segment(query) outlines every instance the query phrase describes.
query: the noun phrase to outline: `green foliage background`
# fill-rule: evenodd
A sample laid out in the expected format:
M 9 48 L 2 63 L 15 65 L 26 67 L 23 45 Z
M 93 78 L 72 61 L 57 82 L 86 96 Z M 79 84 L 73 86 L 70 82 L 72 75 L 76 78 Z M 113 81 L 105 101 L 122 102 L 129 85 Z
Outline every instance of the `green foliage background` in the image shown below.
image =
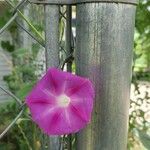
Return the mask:
M 39 46 L 36 44 L 32 45 L 31 49 L 18 48 L 18 43 L 17 39 L 18 33 L 18 28 L 14 22 L 8 29 L 8 30 L 15 41 L 13 46 L 9 41 L 1 41 L 1 47 L 12 55 L 13 63 L 13 70 L 11 74 L 3 78 L 7 82 L 9 89 L 21 99 L 24 101 L 26 95 L 30 90 L 33 86 L 37 80 L 37 77 L 35 73 L 36 67 L 35 62 L 39 50 Z M 133 73 L 132 82 L 135 86 L 135 91 L 140 92 L 138 85 L 140 81 L 146 81 L 146 82 L 150 81 L 150 0 L 140 0 L 139 4 L 137 8 L 135 30 L 134 54 L 133 65 Z M 28 114 L 28 109 L 25 114 L 20 118 L 16 124 L 5 136 L 0 142 L 0 150 L 36 150 L 40 149 L 41 145 L 41 137 L 43 136 L 33 123 L 30 121 L 30 117 Z M 128 149 L 131 150 L 135 150 L 135 145 L 142 145 L 142 149 L 150 149 L 150 137 L 149 133 L 150 123 L 144 119 L 144 112 L 141 110 L 137 110 L 130 114 L 129 122 L 129 126 Z M 19 111 L 18 106 L 13 101 L 6 104 L 0 106 L 0 134 L 16 115 Z M 6 23 L 11 16 L 13 9 L 7 9 L 2 13 L 5 15 L 0 16 L 0 28 Z M 43 26 L 32 21 L 31 22 L 42 34 Z M 149 103 L 150 98 L 146 95 L 141 101 L 143 104 L 144 102 Z M 138 124 L 136 120 L 137 116 L 143 118 L 142 124 Z M 136 102 L 131 100 L 131 105 Z M 135 105 L 139 105 L 137 102 Z M 63 26 L 64 28 L 64 24 L 62 22 Z M 141 147 L 138 148 L 141 150 Z

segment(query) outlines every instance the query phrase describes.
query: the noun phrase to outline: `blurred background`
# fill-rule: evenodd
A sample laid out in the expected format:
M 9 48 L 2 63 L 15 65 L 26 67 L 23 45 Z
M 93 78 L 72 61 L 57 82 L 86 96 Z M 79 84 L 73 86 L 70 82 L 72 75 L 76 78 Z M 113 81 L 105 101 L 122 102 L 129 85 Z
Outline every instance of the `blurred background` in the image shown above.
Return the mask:
M 29 4 L 26 6 L 21 8 L 22 16 L 17 18 L 0 36 L 0 85 L 9 90 L 17 96 L 23 101 L 28 92 L 29 92 L 35 83 L 45 71 L 45 61 L 44 48 L 35 40 L 28 35 L 22 28 L 23 27 L 35 36 L 36 36 L 39 42 L 43 43 L 42 37 L 44 37 L 44 11 L 42 6 L 38 5 Z M 150 150 L 150 0 L 140 0 L 137 7 L 134 42 L 132 74 L 131 95 L 130 101 L 128 139 L 128 150 Z M 42 134 L 40 132 L 27 116 L 28 112 L 27 112 L 19 119 L 15 125 L 0 141 L 0 150 L 36 150 L 40 149 L 41 145 Z M 18 107 L 14 101 L 7 94 L 0 90 L 0 134 L 15 117 L 19 111 Z M 0 0 L 0 29 L 4 26 L 11 17 L 14 9 L 12 6 L 16 6 L 18 0 L 11 0 L 9 5 L 5 0 Z M 66 24 L 65 20 L 62 16 L 60 19 L 60 57 L 63 61 L 66 56 L 65 45 L 65 36 L 64 36 Z M 73 7 L 73 21 L 72 19 L 73 26 L 72 30 L 74 40 L 76 35 L 75 28 L 75 7 Z M 66 8 L 62 5 L 61 12 L 65 12 Z M 73 70 L 75 70 L 75 66 L 73 62 Z

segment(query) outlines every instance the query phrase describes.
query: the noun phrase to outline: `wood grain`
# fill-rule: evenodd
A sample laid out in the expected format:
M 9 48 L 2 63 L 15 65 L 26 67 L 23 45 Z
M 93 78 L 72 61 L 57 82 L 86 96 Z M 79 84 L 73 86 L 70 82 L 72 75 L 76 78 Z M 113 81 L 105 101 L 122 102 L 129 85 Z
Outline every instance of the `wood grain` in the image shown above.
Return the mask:
M 75 58 L 76 62 L 76 71 L 78 75 L 84 76 L 90 78 L 94 84 L 95 88 L 96 97 L 95 98 L 95 105 L 92 117 L 92 120 L 90 124 L 78 134 L 77 143 L 77 150 L 126 150 L 127 142 L 128 117 L 129 103 L 129 96 L 131 76 L 132 53 L 133 45 L 133 38 L 136 6 L 127 4 L 105 3 L 86 3 L 84 4 L 77 5 L 77 41 Z

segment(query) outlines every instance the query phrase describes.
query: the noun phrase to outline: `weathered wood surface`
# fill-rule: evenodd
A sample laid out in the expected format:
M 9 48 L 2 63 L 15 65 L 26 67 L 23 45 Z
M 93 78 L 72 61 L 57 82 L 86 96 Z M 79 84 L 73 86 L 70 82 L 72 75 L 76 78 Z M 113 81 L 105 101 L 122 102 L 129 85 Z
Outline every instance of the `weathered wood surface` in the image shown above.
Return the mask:
M 47 68 L 50 67 L 58 67 L 59 63 L 59 7 L 55 5 L 49 6 L 51 5 L 45 5 L 45 32 L 46 44 L 45 42 L 46 46 L 46 60 Z
M 45 42 L 46 48 L 46 68 L 48 69 L 50 67 L 58 67 L 59 65 L 59 7 L 55 5 L 45 5 L 45 38 L 46 44 Z M 60 150 L 60 145 L 61 147 L 60 140 L 59 136 L 52 136 L 54 137 L 50 137 L 49 140 L 48 150 Z
M 45 1 L 41 0 L 29 0 L 30 2 L 40 4 L 60 4 L 58 5 L 65 4 L 70 4 L 68 5 L 73 4 L 86 3 L 84 2 L 88 3 L 86 2 L 91 3 L 94 2 L 92 3 L 103 2 L 109 2 L 120 3 L 124 3 L 137 4 L 138 2 L 138 0 L 43 0 Z
M 128 115 L 129 107 L 129 97 L 131 74 L 132 55 L 135 14 L 136 6 L 127 4 L 105 3 L 84 3 L 86 4 L 77 5 L 77 32 L 76 61 L 76 73 L 82 76 L 88 77 L 94 82 L 96 96 L 95 101 L 95 105 L 93 113 L 92 120 L 88 127 L 84 129 L 78 134 L 77 143 L 77 150 L 126 150 L 127 142 Z

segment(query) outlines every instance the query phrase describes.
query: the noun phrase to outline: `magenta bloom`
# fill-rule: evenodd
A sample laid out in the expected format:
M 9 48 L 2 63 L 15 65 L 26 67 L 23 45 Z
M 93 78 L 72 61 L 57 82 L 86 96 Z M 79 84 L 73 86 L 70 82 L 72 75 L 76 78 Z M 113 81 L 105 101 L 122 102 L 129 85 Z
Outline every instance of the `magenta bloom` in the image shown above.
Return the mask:
M 33 119 L 44 132 L 49 135 L 59 135 L 73 133 L 77 132 L 82 128 L 90 121 L 92 109 L 93 108 L 94 90 L 92 84 L 88 79 L 77 76 L 67 72 L 64 72 L 54 68 L 50 68 L 52 69 L 49 69 L 45 76 L 41 79 L 33 89 L 26 99 L 26 103 L 28 106 L 30 110 Z

